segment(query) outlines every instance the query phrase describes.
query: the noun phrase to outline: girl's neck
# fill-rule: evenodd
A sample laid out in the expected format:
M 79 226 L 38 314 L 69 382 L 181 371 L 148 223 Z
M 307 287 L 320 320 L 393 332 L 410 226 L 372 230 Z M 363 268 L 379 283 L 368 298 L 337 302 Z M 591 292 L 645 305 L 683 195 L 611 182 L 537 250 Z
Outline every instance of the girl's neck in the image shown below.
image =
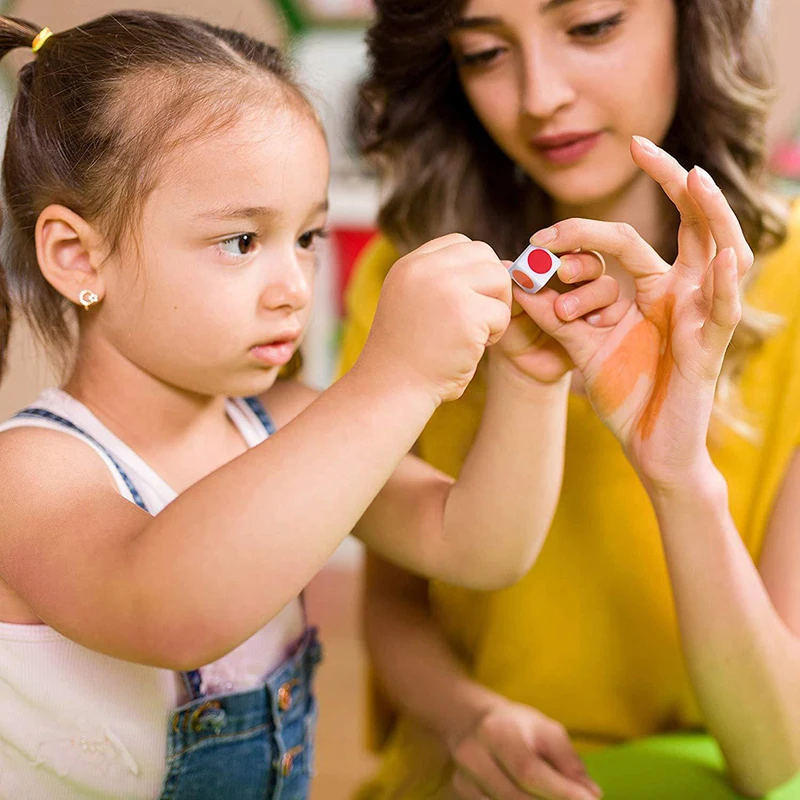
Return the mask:
M 135 449 L 139 446 L 157 441 L 167 446 L 189 438 L 225 422 L 225 398 L 205 396 L 180 390 L 152 376 L 126 358 L 107 342 L 89 334 L 82 337 L 74 368 L 63 389 L 83 403 L 111 430 Z
M 572 217 L 577 217 L 607 221 L 625 222 L 633 226 L 636 231 L 664 257 L 672 261 L 671 250 L 674 246 L 675 231 L 677 222 L 675 209 L 656 182 L 644 173 L 639 173 L 634 179 L 615 194 L 593 203 L 568 205 L 556 203 L 554 207 L 555 220 L 558 221 Z

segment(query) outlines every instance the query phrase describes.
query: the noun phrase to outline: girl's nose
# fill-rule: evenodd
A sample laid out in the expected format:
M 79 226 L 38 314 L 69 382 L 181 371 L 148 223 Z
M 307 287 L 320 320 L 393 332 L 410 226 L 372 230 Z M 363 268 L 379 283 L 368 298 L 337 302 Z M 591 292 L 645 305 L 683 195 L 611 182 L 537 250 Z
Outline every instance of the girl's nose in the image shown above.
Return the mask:
M 273 262 L 267 282 L 262 292 L 261 301 L 263 306 L 272 310 L 283 308 L 294 310 L 299 310 L 304 308 L 310 303 L 312 295 L 312 280 L 296 259 L 290 258 L 278 266 Z

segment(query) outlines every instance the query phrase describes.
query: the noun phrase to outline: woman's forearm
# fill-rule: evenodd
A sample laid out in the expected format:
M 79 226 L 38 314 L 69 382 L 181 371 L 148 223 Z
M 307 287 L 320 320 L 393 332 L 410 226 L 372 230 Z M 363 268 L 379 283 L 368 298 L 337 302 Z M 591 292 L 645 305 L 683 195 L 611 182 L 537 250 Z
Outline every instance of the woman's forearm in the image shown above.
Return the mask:
M 471 679 L 431 617 L 427 596 L 427 583 L 371 555 L 368 559 L 365 599 L 365 630 L 368 649 L 380 684 L 393 706 L 414 719 L 445 741 L 460 738 L 488 709 L 492 693 Z
M 685 656 L 693 685 L 708 727 L 720 743 L 737 786 L 749 794 L 760 795 L 789 779 L 800 767 L 800 644 L 781 620 L 728 511 L 727 485 L 709 460 L 680 486 L 651 494 L 662 534 Z

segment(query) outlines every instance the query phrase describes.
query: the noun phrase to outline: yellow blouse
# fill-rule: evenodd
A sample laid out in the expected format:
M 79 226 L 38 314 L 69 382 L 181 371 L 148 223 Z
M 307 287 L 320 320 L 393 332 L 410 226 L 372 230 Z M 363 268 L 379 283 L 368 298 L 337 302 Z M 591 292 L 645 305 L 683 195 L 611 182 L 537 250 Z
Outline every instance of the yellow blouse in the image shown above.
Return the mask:
M 546 543 L 533 569 L 520 583 L 506 590 L 484 593 L 431 583 L 432 610 L 452 647 L 460 654 L 475 680 L 512 699 L 532 706 L 566 725 L 580 749 L 671 730 L 698 728 L 703 725 L 683 662 L 669 580 L 656 521 L 646 494 L 616 440 L 598 420 L 586 398 L 572 394 L 569 400 L 565 472 L 561 499 Z M 766 259 L 747 299 L 753 306 L 781 314 L 787 325 L 748 360 L 740 382 L 743 400 L 764 435 L 758 446 L 725 429 L 711 455 L 728 482 L 732 516 L 753 558 L 758 559 L 771 509 L 794 448 L 800 444 L 800 204 L 794 210 L 788 241 Z M 444 779 L 442 753 L 437 754 L 434 742 L 412 720 L 400 719 L 384 748 L 381 772 L 364 792 L 364 798 L 429 798 Z M 486 389 L 477 378 L 461 400 L 441 406 L 420 438 L 420 451 L 425 460 L 455 476 L 476 434 Z M 383 279 L 398 255 L 389 242 L 378 237 L 363 254 L 347 295 L 348 319 L 343 342 L 342 369 L 353 365 L 365 343 Z

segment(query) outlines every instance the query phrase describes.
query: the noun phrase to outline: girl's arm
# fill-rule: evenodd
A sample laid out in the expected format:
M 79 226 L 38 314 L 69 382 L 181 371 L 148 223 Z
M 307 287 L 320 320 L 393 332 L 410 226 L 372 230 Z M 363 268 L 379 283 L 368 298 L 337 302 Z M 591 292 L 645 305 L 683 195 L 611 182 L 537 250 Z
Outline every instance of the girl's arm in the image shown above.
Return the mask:
M 600 793 L 587 774 L 563 727 L 530 707 L 511 702 L 471 679 L 430 616 L 426 581 L 415 577 L 374 556 L 368 556 L 364 602 L 366 641 L 378 681 L 393 706 L 431 732 L 441 743 L 440 759 L 455 761 L 454 787 L 459 797 L 548 797 L 554 800 L 596 800 Z
M 493 356 L 488 363 L 488 386 L 485 411 L 478 434 L 456 482 L 411 455 L 400 466 L 353 531 L 371 549 L 414 573 L 435 576 L 448 582 L 488 590 L 510 585 L 520 579 L 531 567 L 547 534 L 560 492 L 563 467 L 568 377 L 563 377 L 553 384 L 541 384 L 517 374 L 503 358 Z
M 726 482 L 708 460 L 698 465 L 695 471 L 673 485 L 650 492 L 661 530 L 675 601 L 684 652 L 691 679 L 708 727 L 718 741 L 728 763 L 734 783 L 746 794 L 760 796 L 791 778 L 800 768 L 800 595 L 798 577 L 800 558 L 800 455 L 795 455 L 774 510 L 763 552 L 760 576 L 729 514 Z
M 355 533 L 379 554 L 413 572 L 480 589 L 500 588 L 518 580 L 530 569 L 544 541 L 554 513 L 560 491 L 563 468 L 570 361 L 563 347 L 545 335 L 516 304 L 516 314 L 501 341 L 491 349 L 487 366 L 487 396 L 480 427 L 456 482 L 412 456 L 403 462 L 357 526 Z M 548 301 L 551 313 L 563 315 L 561 338 L 568 342 L 585 323 L 581 318 L 595 311 L 609 317 L 617 310 L 618 285 L 612 278 L 602 276 L 603 265 L 594 255 L 583 253 L 564 256 L 560 274 L 566 281 L 583 286 Z M 568 317 L 565 300 L 575 301 Z
M 81 645 L 128 660 L 185 670 L 213 660 L 248 638 L 297 595 L 356 523 L 413 444 L 439 402 L 458 396 L 473 374 L 486 345 L 502 337 L 510 316 L 511 287 L 506 269 L 487 246 L 455 236 L 429 243 L 396 265 L 387 281 L 370 338 L 358 366 L 275 435 L 197 483 L 152 518 L 116 494 L 99 457 L 86 445 L 63 433 L 33 429 L 8 430 L 0 438 L 0 575 L 34 615 Z

